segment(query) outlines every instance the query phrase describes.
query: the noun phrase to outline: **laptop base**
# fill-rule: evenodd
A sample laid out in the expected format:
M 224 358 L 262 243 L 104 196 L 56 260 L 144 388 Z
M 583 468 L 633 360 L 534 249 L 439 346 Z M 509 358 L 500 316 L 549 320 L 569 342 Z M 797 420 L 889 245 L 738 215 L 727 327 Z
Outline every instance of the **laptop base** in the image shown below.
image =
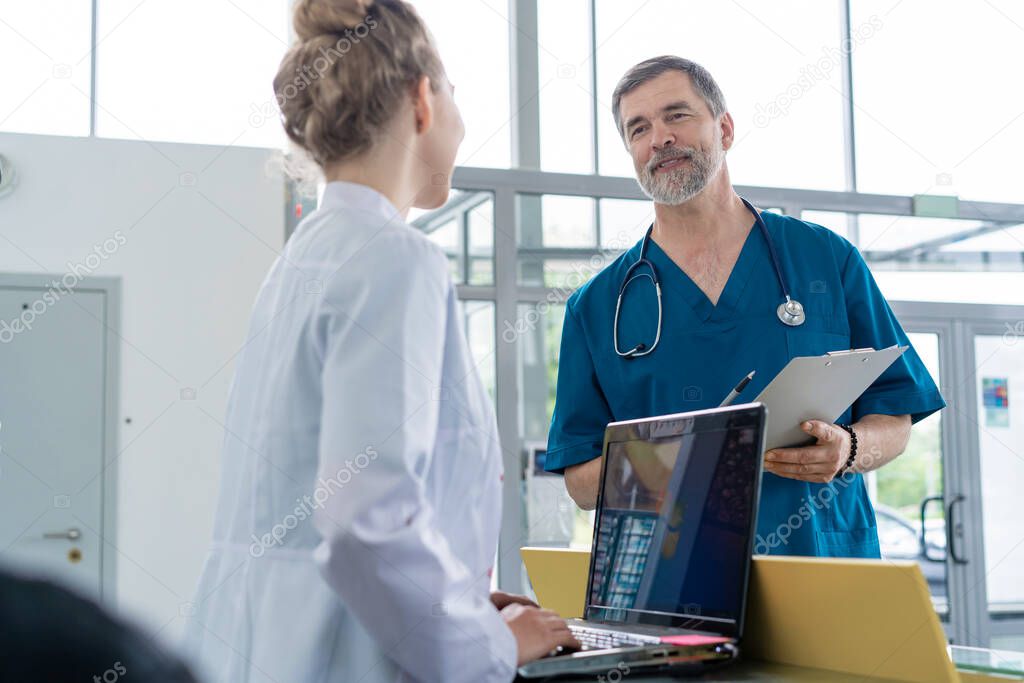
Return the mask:
M 616 671 L 623 678 L 631 674 L 668 674 L 674 676 L 698 676 L 735 661 L 739 653 L 738 647 L 730 642 L 710 647 L 695 648 L 666 645 L 659 645 L 578 652 L 545 658 L 525 665 L 518 669 L 519 678 L 529 680 L 553 680 L 601 676 L 608 680 Z

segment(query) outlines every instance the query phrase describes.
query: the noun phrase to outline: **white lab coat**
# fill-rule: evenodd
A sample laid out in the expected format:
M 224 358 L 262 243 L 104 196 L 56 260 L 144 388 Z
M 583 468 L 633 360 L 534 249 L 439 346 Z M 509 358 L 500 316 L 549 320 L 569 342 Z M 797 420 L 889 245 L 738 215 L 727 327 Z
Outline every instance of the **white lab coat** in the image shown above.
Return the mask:
M 212 545 L 186 627 L 185 647 L 199 673 L 211 682 L 245 682 L 510 681 L 514 675 L 517 643 L 489 599 L 490 576 L 500 527 L 502 463 L 494 414 L 467 348 L 444 252 L 407 224 L 386 197 L 361 184 L 329 183 L 319 209 L 304 220 L 268 274 L 253 309 L 249 336 L 239 355 L 227 407 L 221 489 Z

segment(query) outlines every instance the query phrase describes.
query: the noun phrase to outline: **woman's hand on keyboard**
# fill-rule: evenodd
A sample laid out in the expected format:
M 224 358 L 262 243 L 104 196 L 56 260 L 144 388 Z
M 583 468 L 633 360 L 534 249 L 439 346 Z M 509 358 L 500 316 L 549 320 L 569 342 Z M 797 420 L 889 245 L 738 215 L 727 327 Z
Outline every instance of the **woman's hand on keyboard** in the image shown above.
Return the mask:
M 517 641 L 519 666 L 543 657 L 560 647 L 577 649 L 581 646 L 569 629 L 565 620 L 552 611 L 528 606 L 518 603 L 512 603 L 501 610 L 501 614 Z

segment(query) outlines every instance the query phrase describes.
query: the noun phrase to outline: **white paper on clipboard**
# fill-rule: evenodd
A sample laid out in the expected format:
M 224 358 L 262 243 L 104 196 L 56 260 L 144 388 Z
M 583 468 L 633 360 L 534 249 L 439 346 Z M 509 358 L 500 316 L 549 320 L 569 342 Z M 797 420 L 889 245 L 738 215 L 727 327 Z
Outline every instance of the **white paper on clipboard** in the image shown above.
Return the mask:
M 812 443 L 816 440 L 801 430 L 800 425 L 807 420 L 818 420 L 832 423 L 898 358 L 905 352 L 908 347 L 893 346 L 881 350 L 865 349 L 832 352 L 819 356 L 793 358 L 754 401 L 764 403 L 768 409 L 766 449 L 801 446 Z

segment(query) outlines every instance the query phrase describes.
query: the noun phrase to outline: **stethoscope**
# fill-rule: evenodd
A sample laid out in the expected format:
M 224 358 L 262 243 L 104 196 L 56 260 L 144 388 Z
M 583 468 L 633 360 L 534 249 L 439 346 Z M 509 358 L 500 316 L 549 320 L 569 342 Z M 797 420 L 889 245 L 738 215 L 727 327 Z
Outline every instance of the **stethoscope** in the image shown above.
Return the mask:
M 625 358 L 635 358 L 647 355 L 653 352 L 659 343 L 662 329 L 662 299 L 660 281 L 655 266 L 647 259 L 646 255 L 653 227 L 653 223 L 648 229 L 642 241 L 639 258 L 626 272 L 618 293 L 613 326 L 613 337 L 614 349 L 618 356 Z M 642 277 L 648 277 L 654 285 L 657 298 L 658 314 L 656 334 L 653 343 L 648 347 L 642 342 L 627 351 L 620 350 L 618 338 L 619 318 L 624 294 L 629 284 L 634 280 Z M 754 216 L 758 227 L 765 239 L 771 258 L 785 301 L 778 306 L 777 315 L 780 321 L 787 326 L 801 326 L 806 318 L 802 304 L 790 296 L 790 292 L 782 270 L 776 249 L 762 218 L 749 201 L 740 197 L 745 206 Z M 645 265 L 650 272 L 635 272 Z

